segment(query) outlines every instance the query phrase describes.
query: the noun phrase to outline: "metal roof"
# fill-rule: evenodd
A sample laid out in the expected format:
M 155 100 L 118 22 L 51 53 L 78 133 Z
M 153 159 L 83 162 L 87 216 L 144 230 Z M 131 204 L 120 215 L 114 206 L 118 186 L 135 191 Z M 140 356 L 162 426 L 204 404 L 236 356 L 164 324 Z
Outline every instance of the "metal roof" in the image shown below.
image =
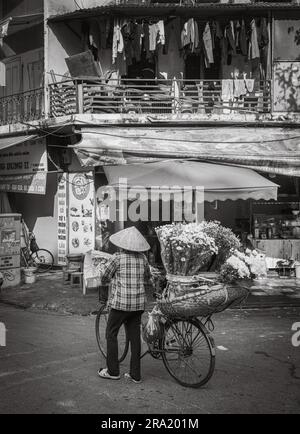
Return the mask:
M 282 11 L 295 10 L 300 12 L 300 6 L 292 2 L 286 3 L 273 3 L 269 2 L 253 3 L 228 4 L 220 3 L 198 3 L 194 5 L 183 5 L 171 3 L 133 4 L 128 3 L 116 5 L 115 1 L 109 0 L 105 4 L 92 8 L 83 9 L 60 15 L 51 16 L 48 20 L 50 22 L 56 22 L 69 20 L 73 20 L 109 14 L 131 16 L 140 16 L 144 15 L 159 16 L 168 13 L 182 15 L 200 14 L 204 11 L 213 14 L 217 13 L 250 12 L 277 11 Z

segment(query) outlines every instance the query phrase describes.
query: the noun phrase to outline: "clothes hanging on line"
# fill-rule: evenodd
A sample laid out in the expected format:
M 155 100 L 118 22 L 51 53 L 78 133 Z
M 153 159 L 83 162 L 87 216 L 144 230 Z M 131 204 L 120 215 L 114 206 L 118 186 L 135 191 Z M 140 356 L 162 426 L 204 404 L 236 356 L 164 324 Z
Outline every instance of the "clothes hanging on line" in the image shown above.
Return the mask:
M 249 46 L 249 59 L 253 59 L 260 58 L 260 51 L 258 41 L 258 34 L 255 20 L 254 18 L 251 22 L 251 38 Z
M 232 79 L 225 79 L 227 80 L 222 80 L 222 90 L 221 95 L 222 101 L 227 102 L 232 102 L 234 99 L 234 84 Z
M 164 22 L 165 21 L 161 20 L 156 23 L 149 25 L 149 50 L 152 52 L 156 51 L 156 50 L 159 45 L 164 46 L 165 44 L 165 33 Z
M 198 23 L 192 18 L 191 17 L 184 25 L 181 34 L 181 44 L 182 48 L 184 48 L 188 46 L 190 47 L 192 52 L 193 52 L 198 48 L 199 44 L 199 32 Z
M 212 36 L 210 27 L 209 23 L 207 23 L 202 37 L 203 39 L 204 48 L 205 56 L 205 61 L 206 67 L 209 67 L 211 63 L 212 64 L 214 63 L 213 44 L 212 40 Z
M 127 25 L 125 24 L 127 23 L 118 19 L 115 19 L 114 22 L 113 40 L 112 49 L 112 63 L 115 64 L 117 58 L 119 53 L 123 53 L 124 49 L 124 40 L 123 35 L 121 30 L 123 25 Z
M 177 43 L 177 47 L 179 51 L 180 50 L 182 46 L 181 45 L 181 37 L 180 22 L 180 18 L 178 17 L 173 19 L 169 20 L 165 23 L 165 40 L 164 51 L 163 49 L 164 54 L 168 54 L 170 40 L 174 36 Z

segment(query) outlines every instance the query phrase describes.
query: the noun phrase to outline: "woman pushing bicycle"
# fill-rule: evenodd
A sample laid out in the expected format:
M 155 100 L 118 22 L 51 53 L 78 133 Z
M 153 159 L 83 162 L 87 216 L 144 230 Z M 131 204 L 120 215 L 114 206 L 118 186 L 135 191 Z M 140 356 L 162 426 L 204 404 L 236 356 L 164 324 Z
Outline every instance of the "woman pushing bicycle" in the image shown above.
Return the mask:
M 118 334 L 121 327 L 124 323 L 127 333 L 131 348 L 130 372 L 125 374 L 125 378 L 129 379 L 136 383 L 141 383 L 141 341 L 140 334 L 141 318 L 145 309 L 147 288 L 152 289 L 150 268 L 144 252 L 150 250 L 150 246 L 146 240 L 138 230 L 134 227 L 130 227 L 115 234 L 110 237 L 110 242 L 119 248 L 119 252 L 114 255 L 103 274 L 101 279 L 104 286 L 111 282 L 111 295 L 108 303 L 110 308 L 106 331 L 107 349 L 107 368 L 101 368 L 98 372 L 99 377 L 112 380 L 120 380 L 120 373 L 118 357 Z

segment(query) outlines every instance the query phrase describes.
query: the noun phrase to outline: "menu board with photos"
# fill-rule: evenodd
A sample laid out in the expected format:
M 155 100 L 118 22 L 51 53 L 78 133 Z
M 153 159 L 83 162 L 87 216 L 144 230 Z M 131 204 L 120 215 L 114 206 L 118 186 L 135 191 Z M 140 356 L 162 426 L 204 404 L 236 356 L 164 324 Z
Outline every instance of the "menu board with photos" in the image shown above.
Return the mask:
M 95 196 L 94 177 L 92 172 L 82 172 L 69 175 L 68 190 L 69 188 L 69 254 L 83 254 L 95 248 Z
M 66 259 L 68 252 L 68 235 L 67 212 L 68 208 L 67 207 L 68 203 L 67 202 L 67 194 L 68 178 L 68 174 L 64 173 L 65 174 L 60 175 L 58 181 L 58 192 L 57 196 L 58 206 L 58 265 L 67 265 L 67 259 Z

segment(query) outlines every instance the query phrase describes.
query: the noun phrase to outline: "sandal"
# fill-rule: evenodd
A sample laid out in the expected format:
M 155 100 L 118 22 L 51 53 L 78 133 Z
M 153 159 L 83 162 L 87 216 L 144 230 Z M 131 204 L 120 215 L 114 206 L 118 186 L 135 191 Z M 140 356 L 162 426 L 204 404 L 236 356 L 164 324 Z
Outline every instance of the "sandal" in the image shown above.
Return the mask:
M 106 368 L 100 368 L 99 372 L 98 370 L 98 375 L 100 378 L 112 380 L 120 380 L 120 376 L 113 376 L 108 373 L 108 369 Z
M 125 373 L 124 376 L 124 377 L 126 380 L 130 380 L 136 384 L 139 384 L 143 381 L 141 380 L 135 380 L 129 373 Z

